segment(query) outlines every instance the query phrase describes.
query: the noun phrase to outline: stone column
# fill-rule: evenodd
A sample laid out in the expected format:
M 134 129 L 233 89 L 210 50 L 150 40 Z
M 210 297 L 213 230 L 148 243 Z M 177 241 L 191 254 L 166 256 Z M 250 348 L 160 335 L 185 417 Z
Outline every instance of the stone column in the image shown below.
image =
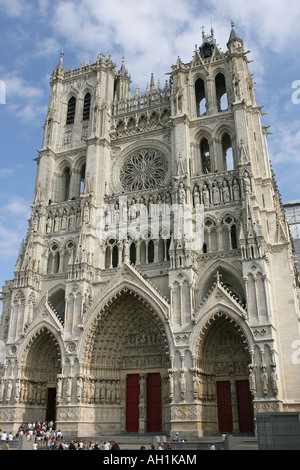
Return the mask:
M 237 393 L 236 384 L 236 380 L 233 374 L 233 370 L 230 370 L 230 385 L 231 395 L 232 415 L 233 427 L 233 431 L 238 431 L 239 429 L 238 408 Z
M 146 376 L 145 374 L 141 374 L 139 380 L 140 389 L 139 402 L 139 434 L 143 434 L 146 433 L 147 427 L 147 407 L 146 386 Z

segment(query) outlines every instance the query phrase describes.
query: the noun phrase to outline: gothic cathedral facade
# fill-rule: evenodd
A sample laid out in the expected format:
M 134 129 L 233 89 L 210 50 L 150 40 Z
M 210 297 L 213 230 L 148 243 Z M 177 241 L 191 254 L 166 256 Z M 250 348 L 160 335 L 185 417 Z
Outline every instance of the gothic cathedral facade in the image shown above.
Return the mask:
M 296 348 L 299 342 L 299 293 L 294 251 L 268 154 L 267 129 L 261 122 L 262 110 L 256 103 L 253 83 L 243 42 L 232 27 L 225 54 L 217 46 L 213 33 L 203 34 L 201 47 L 196 46 L 191 63 L 183 63 L 180 59 L 172 66 L 165 84 L 156 86 L 153 77 L 144 94 L 137 88 L 134 95 L 130 91 L 131 78 L 123 62 L 119 71 L 109 57 L 100 54 L 96 62 L 67 71 L 62 58 L 51 77 L 49 106 L 44 129 L 43 143 L 38 155 L 36 184 L 29 229 L 18 256 L 13 280 L 6 282 L 2 292 L 3 309 L 0 338 L 5 344 L 5 358 L 0 370 L 0 427 L 17 430 L 22 422 L 37 420 L 55 420 L 58 428 L 78 436 L 125 432 L 181 433 L 198 436 L 219 432 L 254 432 L 256 412 L 300 411 L 300 375 Z

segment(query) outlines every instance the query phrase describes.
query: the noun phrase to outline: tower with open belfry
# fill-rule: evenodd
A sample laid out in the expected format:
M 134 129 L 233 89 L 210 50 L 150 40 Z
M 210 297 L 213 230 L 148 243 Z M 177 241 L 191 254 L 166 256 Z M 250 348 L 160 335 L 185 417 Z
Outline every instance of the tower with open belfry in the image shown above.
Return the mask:
M 232 25 L 226 51 L 222 52 L 216 43 L 213 30 L 207 35 L 203 31 L 201 47 L 196 46 L 187 64 L 179 58 L 169 71 L 166 82 L 156 84 L 153 75 L 145 92 L 130 89 L 131 79 L 124 60 L 119 70 L 110 58 L 100 54 L 95 62 L 66 70 L 62 56 L 50 79 L 50 95 L 41 148 L 38 153 L 36 181 L 28 232 L 20 249 L 13 280 L 7 281 L 2 291 L 3 310 L 0 331 L 0 338 L 5 344 L 5 357 L 0 369 L 0 427 L 16 431 L 22 422 L 54 420 L 59 429 L 74 436 L 96 436 L 102 433 L 180 433 L 186 436 L 201 436 L 219 432 L 254 432 L 256 412 L 300 411 L 300 381 L 299 286 L 294 251 L 274 175 L 270 166 L 267 142 L 268 128 L 262 124 L 262 108 L 256 103 L 253 80 L 243 42 Z

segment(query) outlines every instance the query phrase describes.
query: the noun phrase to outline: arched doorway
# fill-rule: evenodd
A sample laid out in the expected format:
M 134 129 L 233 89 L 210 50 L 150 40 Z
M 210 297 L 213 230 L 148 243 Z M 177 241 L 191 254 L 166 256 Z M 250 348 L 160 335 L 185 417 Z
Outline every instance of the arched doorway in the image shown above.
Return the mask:
M 95 408 L 95 432 L 99 429 L 133 432 L 160 432 L 167 427 L 169 422 L 168 415 L 168 369 L 170 365 L 168 341 L 162 320 L 152 307 L 142 298 L 135 293 L 125 288 L 116 295 L 101 311 L 94 320 L 85 350 L 84 359 L 86 376 L 94 383 L 92 392 L 83 390 L 82 398 L 83 403 L 93 404 Z M 86 383 L 85 377 L 83 377 L 84 388 Z
M 33 421 L 37 420 L 42 421 L 56 421 L 56 399 L 57 377 L 61 372 L 61 354 L 59 345 L 53 333 L 46 328 L 43 328 L 35 334 L 29 343 L 27 348 L 23 355 L 22 366 L 22 376 L 20 382 L 19 403 L 25 406 L 25 420 Z
M 254 428 L 252 399 L 248 380 L 249 374 L 248 365 L 252 362 L 248 351 L 245 337 L 242 331 L 234 320 L 224 313 L 220 312 L 207 323 L 198 342 L 196 364 L 201 373 L 200 388 L 200 395 L 205 417 L 207 431 L 234 432 L 253 432 Z

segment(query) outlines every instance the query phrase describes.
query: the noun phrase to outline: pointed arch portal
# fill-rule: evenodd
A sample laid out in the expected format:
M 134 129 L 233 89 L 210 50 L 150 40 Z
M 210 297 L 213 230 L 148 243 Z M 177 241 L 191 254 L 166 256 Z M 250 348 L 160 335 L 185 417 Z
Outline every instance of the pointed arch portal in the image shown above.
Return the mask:
M 93 392 L 86 390 L 88 385 L 84 379 L 82 402 L 94 402 L 95 406 L 101 411 L 101 416 L 106 418 L 106 423 L 96 423 L 96 426 L 104 426 L 108 429 L 116 428 L 130 432 L 160 432 L 164 428 L 163 417 L 167 415 L 167 411 L 162 409 L 167 401 L 167 391 L 163 383 L 167 380 L 170 363 L 168 338 L 162 320 L 151 306 L 137 294 L 126 288 L 115 296 L 113 300 L 108 303 L 95 318 L 92 325 L 84 353 L 85 374 L 93 383 Z
M 205 409 L 207 425 L 212 431 L 217 429 L 221 432 L 254 432 L 254 420 L 252 398 L 248 379 L 249 375 L 248 365 L 252 362 L 247 348 L 246 339 L 242 331 L 234 320 L 221 312 L 216 315 L 206 324 L 199 337 L 196 358 L 196 366 L 201 372 L 198 395 Z
M 56 400 L 57 378 L 61 371 L 61 349 L 59 344 L 53 333 L 48 328 L 44 327 L 35 333 L 29 342 L 22 356 L 22 375 L 20 381 L 20 388 L 19 403 L 25 405 L 28 416 L 23 419 L 34 420 L 40 420 L 55 421 L 56 416 Z

